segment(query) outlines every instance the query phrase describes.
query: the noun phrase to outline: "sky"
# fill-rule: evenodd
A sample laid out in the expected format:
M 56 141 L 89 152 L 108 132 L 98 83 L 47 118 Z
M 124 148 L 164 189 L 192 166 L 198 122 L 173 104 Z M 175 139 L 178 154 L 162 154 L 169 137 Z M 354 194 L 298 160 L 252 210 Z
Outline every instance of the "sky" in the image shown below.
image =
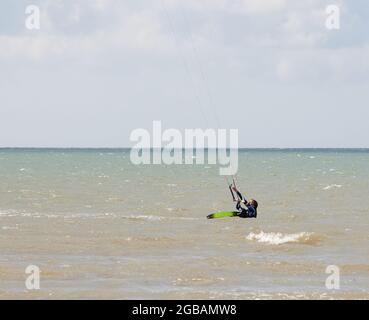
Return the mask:
M 367 0 L 303 0 L 125 0 L 2 0 L 0 4 L 0 147 L 128 147 L 133 144 L 129 139 L 131 132 L 139 127 L 152 131 L 152 121 L 160 120 L 164 129 L 218 128 L 239 129 L 239 147 L 265 148 L 342 147 L 369 147 L 369 8 Z M 26 14 L 25 9 L 30 3 L 40 8 L 40 30 L 30 30 L 25 27 Z M 326 29 L 327 12 L 326 7 L 331 4 L 337 5 L 340 10 L 340 30 Z

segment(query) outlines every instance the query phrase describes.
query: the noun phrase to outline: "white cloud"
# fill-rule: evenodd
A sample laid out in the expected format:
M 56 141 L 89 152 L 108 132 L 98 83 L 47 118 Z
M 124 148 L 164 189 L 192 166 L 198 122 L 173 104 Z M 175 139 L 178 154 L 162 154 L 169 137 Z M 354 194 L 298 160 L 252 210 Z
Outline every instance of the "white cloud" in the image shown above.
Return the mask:
M 42 19 L 40 32 L 25 31 L 15 34 L 0 35 L 0 58 L 4 60 L 31 59 L 38 60 L 59 57 L 79 60 L 82 56 L 92 63 L 96 59 L 133 51 L 149 54 L 177 57 L 181 55 L 186 59 L 193 59 L 192 47 L 205 56 L 208 63 L 215 65 L 221 63 L 216 59 L 223 59 L 222 64 L 252 70 L 261 77 L 271 72 L 268 68 L 274 68 L 274 75 L 281 80 L 305 80 L 337 76 L 342 80 L 346 75 L 351 78 L 357 73 L 358 77 L 362 77 L 360 65 L 366 65 L 360 47 L 348 47 L 337 51 L 335 47 L 329 48 L 329 40 L 336 35 L 328 32 L 325 27 L 325 6 L 321 1 L 315 0 L 300 2 L 289 0 L 209 0 L 197 1 L 162 0 L 144 5 L 136 5 L 136 2 L 118 2 L 109 0 L 73 1 L 49 0 L 41 7 Z M 188 27 L 183 21 L 186 14 L 191 16 Z M 209 14 L 210 9 L 218 12 Z M 344 6 L 347 15 L 350 11 Z
M 239 14 L 256 14 L 270 12 L 284 8 L 287 4 L 287 0 L 204 0 L 200 1 L 196 0 L 189 0 L 185 1 L 179 0 L 160 0 L 167 6 L 173 8 L 183 7 L 188 8 L 195 10 L 201 11 L 212 10 L 221 11 L 226 13 Z
M 233 12 L 241 12 L 249 14 L 258 13 L 268 13 L 285 8 L 287 4 L 287 0 L 241 0 L 237 1 L 229 1 L 230 5 L 229 6 Z
M 266 146 L 284 144 L 277 139 L 302 139 L 306 121 L 301 121 L 301 114 L 310 115 L 312 107 L 325 114 L 320 123 L 323 129 L 316 134 L 318 143 L 324 135 L 324 123 L 331 115 L 323 110 L 328 104 L 333 110 L 346 105 L 364 104 L 368 91 L 365 86 L 369 76 L 369 42 L 365 35 L 368 25 L 365 15 L 351 2 L 342 7 L 342 29 L 337 32 L 329 32 L 325 26 L 325 0 L 269 0 L 181 0 L 133 1 L 101 0 L 34 0 L 41 8 L 41 30 L 35 33 L 23 28 L 24 9 L 19 3 L 10 21 L 17 27 L 2 23 L 4 14 L 8 18 L 9 10 L 0 11 L 0 63 L 2 70 L 0 75 L 2 108 L 7 111 L 2 116 L 2 137 L 8 136 L 10 141 L 23 141 L 24 131 L 14 129 L 19 127 L 19 114 L 23 115 L 23 124 L 32 134 L 34 127 L 39 128 L 39 137 L 48 140 L 42 125 L 47 123 L 60 137 L 64 137 L 65 124 L 53 113 L 59 114 L 69 125 L 68 118 L 73 114 L 74 130 L 67 130 L 71 141 L 85 135 L 92 145 L 97 141 L 103 141 L 108 131 L 120 132 L 121 127 L 141 126 L 141 120 L 150 123 L 151 118 L 159 115 L 175 125 L 183 126 L 188 122 L 192 123 L 200 108 L 195 95 L 200 95 L 201 107 L 207 108 L 206 85 L 211 89 L 223 123 L 242 126 L 245 120 L 238 114 L 255 114 L 262 118 L 262 124 L 251 122 L 245 130 L 245 141 L 250 141 L 250 131 L 256 145 L 262 140 Z M 358 132 L 367 126 L 364 107 L 360 113 L 348 113 L 352 122 L 363 120 L 355 128 Z M 277 135 L 275 125 L 282 123 L 287 118 L 292 126 L 278 128 Z M 335 139 L 345 139 L 346 130 L 337 130 L 343 136 L 331 135 Z M 207 82 L 202 81 L 199 66 L 204 70 Z M 291 135 L 291 127 L 299 131 L 302 135 Z M 305 141 L 311 141 L 311 133 L 308 127 Z M 13 7 L 14 1 L 4 0 Z M 101 118 L 107 126 L 101 128 Z M 35 138 L 29 145 L 38 144 Z M 200 126 L 203 120 L 196 116 Z M 348 91 L 336 89 L 349 87 Z M 67 143 L 60 138 L 60 145 Z

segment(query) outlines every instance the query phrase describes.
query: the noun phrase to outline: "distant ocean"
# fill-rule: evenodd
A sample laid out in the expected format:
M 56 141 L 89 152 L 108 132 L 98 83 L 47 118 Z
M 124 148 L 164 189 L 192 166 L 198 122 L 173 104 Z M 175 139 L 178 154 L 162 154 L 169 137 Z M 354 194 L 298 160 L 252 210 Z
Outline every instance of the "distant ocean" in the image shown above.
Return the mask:
M 218 211 L 233 210 L 234 206 L 224 177 L 219 176 L 218 167 L 213 165 L 132 165 L 127 149 L 0 149 L 0 298 L 54 298 L 175 299 L 249 299 L 369 299 L 369 150 L 266 150 L 240 150 L 239 157 L 238 185 L 245 196 L 257 199 L 259 203 L 258 219 L 230 218 L 207 220 L 206 215 Z M 41 290 L 28 291 L 25 287 L 25 267 L 36 264 L 41 270 Z M 326 269 L 331 264 L 340 269 L 340 289 L 330 290 L 324 285 L 328 276 Z

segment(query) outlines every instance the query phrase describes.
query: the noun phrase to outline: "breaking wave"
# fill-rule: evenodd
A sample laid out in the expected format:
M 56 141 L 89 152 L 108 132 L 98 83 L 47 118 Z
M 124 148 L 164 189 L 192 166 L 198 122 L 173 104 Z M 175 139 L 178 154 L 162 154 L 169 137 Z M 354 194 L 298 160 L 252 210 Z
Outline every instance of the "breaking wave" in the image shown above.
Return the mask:
M 271 245 L 279 245 L 287 243 L 295 243 L 312 245 L 316 244 L 322 240 L 316 234 L 312 232 L 304 232 L 288 234 L 284 234 L 279 232 L 276 233 L 272 232 L 268 233 L 261 231 L 258 233 L 254 233 L 252 232 L 246 236 L 246 239 L 263 243 Z

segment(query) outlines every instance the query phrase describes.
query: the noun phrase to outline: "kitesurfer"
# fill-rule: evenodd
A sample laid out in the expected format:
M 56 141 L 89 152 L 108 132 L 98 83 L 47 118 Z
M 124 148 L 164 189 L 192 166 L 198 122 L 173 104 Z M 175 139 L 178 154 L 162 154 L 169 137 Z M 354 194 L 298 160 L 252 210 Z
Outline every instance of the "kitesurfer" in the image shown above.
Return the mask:
M 236 208 L 238 212 L 238 216 L 242 218 L 257 218 L 257 212 L 258 202 L 254 199 L 247 200 L 247 199 L 243 197 L 243 196 L 237 188 L 234 182 L 229 187 L 230 190 L 234 201 L 236 201 Z M 235 197 L 233 191 L 237 194 L 237 200 Z

